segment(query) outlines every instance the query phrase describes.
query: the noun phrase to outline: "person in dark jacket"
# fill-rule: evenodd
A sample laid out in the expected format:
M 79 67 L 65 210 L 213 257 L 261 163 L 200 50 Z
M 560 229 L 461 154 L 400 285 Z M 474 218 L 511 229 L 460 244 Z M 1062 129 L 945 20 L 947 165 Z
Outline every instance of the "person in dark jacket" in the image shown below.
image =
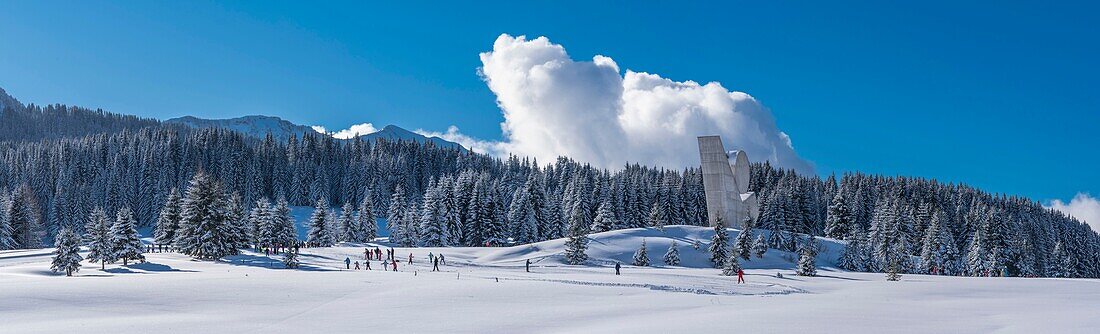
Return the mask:
M 525 265 L 525 270 L 526 272 L 530 272 L 530 267 L 531 263 L 530 259 L 527 259 Z
M 439 258 L 435 258 L 434 260 L 433 258 L 433 267 L 432 271 L 439 271 Z
M 616 262 L 615 267 L 615 275 L 620 275 L 621 264 L 618 262 Z
M 346 257 L 344 261 L 347 267 L 347 269 L 350 269 L 350 266 L 351 262 L 350 258 Z

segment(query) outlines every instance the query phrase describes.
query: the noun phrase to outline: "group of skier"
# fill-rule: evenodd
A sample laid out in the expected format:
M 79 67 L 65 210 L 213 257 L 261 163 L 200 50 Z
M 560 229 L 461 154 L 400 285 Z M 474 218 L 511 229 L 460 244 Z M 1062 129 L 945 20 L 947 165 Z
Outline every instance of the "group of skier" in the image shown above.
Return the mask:
M 369 248 L 364 248 L 362 266 L 359 260 L 354 261 L 349 257 L 345 257 L 344 262 L 347 270 L 351 270 L 354 265 L 354 270 L 373 270 L 371 267 L 371 260 L 382 261 L 382 268 L 387 271 L 398 271 L 398 261 L 395 257 L 395 250 L 391 248 L 385 251 L 385 256 L 380 248 L 374 247 L 373 249 Z M 432 271 L 439 271 L 439 264 L 446 265 L 446 260 L 443 254 L 434 254 L 430 252 L 428 255 L 430 263 L 432 263 L 433 267 Z M 414 256 L 411 252 L 408 257 L 408 264 L 411 265 L 414 261 Z

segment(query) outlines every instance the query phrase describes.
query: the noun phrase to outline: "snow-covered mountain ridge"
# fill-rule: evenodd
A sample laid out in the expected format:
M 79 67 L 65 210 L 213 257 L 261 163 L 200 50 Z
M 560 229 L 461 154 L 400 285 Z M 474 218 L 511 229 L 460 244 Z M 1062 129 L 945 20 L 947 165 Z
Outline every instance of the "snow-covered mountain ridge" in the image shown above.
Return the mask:
M 292 135 L 300 137 L 308 133 L 318 133 L 312 127 L 293 123 L 274 116 L 252 115 L 227 119 L 205 119 L 189 116 L 170 119 L 164 123 L 182 125 L 194 128 L 223 128 L 239 132 L 257 138 L 264 138 L 269 132 L 276 140 L 285 141 Z M 394 125 L 388 125 L 376 132 L 360 135 L 363 140 L 370 141 L 381 139 L 392 141 L 413 141 L 421 143 L 431 142 L 439 147 L 448 148 L 464 148 L 460 145 L 437 137 L 427 137 L 399 127 Z

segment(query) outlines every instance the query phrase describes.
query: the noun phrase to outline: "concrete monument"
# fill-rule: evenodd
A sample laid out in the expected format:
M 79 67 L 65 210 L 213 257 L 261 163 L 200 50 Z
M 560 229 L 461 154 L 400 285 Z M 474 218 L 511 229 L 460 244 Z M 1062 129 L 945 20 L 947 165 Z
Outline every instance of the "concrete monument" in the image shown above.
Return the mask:
M 718 217 L 722 218 L 724 225 L 728 227 L 741 226 L 742 222 L 750 217 L 754 220 L 759 216 L 759 205 L 755 194 L 749 191 L 750 173 L 750 168 L 747 156 L 743 151 L 725 151 L 723 144 L 719 136 L 699 136 L 698 141 L 708 217 L 711 227 L 716 224 Z

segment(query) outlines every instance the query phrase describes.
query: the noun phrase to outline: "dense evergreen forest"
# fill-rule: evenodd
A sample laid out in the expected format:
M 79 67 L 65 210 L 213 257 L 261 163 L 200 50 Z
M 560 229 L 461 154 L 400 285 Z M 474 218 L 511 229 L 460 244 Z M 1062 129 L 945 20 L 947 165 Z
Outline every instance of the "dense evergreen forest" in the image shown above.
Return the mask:
M 477 246 L 532 242 L 614 229 L 684 224 L 705 226 L 707 219 L 699 169 L 672 170 L 629 164 L 618 170 L 601 170 L 563 157 L 554 162 L 540 162 L 519 157 L 498 158 L 462 150 L 412 142 L 341 140 L 317 133 L 280 141 L 217 129 L 192 129 L 163 125 L 159 121 L 59 105 L 15 107 L 9 104 L 0 116 L 0 249 L 41 247 L 63 227 L 83 235 L 90 216 L 132 214 L 138 227 L 197 219 L 180 208 L 180 202 L 224 205 L 233 226 L 255 225 L 261 215 L 286 217 L 286 205 L 344 209 L 310 219 L 311 239 L 325 243 L 362 239 L 366 229 L 352 213 L 388 219 L 388 232 L 395 242 L 409 246 Z M 875 176 L 855 173 L 821 179 L 764 164 L 752 164 L 752 189 L 761 199 L 761 214 L 757 221 L 729 222 L 728 226 L 766 229 L 768 247 L 795 252 L 809 235 L 847 240 L 850 246 L 840 261 L 847 270 L 884 271 L 889 264 L 900 263 L 901 271 L 954 275 L 1100 277 L 1100 237 L 1085 224 L 1030 199 L 987 193 L 969 186 L 916 178 Z M 262 228 L 238 228 L 252 235 L 235 237 L 256 241 Z

